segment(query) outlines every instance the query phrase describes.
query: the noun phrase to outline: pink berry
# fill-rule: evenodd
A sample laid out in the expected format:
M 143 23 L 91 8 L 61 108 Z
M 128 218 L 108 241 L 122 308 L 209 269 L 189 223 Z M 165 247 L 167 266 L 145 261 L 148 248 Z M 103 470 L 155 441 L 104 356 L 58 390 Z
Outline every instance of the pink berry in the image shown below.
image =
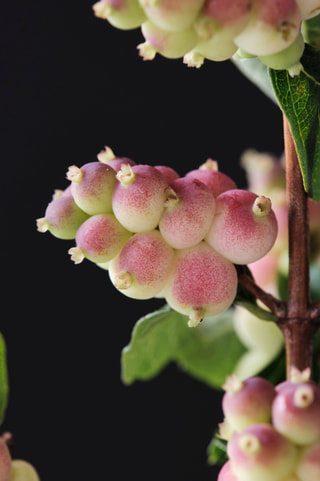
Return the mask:
M 165 210 L 160 220 L 159 227 L 161 233 L 166 241 L 173 247 L 177 249 L 181 249 L 193 246 L 199 243 L 204 237 L 210 228 L 215 210 L 215 200 L 213 195 L 209 188 L 204 184 L 196 179 L 189 177 L 184 177 L 173 181 L 167 191 L 167 198 L 165 202 Z
M 242 431 L 234 434 L 227 446 L 227 450 L 233 471 L 240 481 L 281 481 L 293 471 L 297 460 L 297 450 L 294 445 L 274 429 L 271 425 L 263 423 L 253 424 Z
M 320 387 L 312 382 L 296 382 L 288 381 L 278 389 L 278 393 L 273 402 L 272 411 L 272 421 L 275 428 L 290 440 L 298 445 L 306 445 L 320 441 Z
M 177 0 L 139 0 L 140 3 L 149 19 L 155 24 L 164 30 L 175 31 L 180 31 L 185 29 L 191 27 L 201 8 L 205 0 L 183 0 L 185 1 Z
M 248 23 L 239 35 L 235 37 L 235 43 L 243 50 L 251 54 L 261 56 L 273 54 L 287 48 L 295 39 L 300 32 L 301 24 L 301 14 L 295 0 L 256 0 L 252 15 Z
M 166 198 L 166 189 L 168 185 L 166 180 L 162 174 L 152 166 L 139 164 L 132 167 L 128 165 L 124 165 L 117 174 L 118 181 L 114 189 L 112 201 L 114 214 L 120 223 L 128 230 L 132 232 L 146 232 L 154 229 L 157 227 L 164 209 L 164 202 Z
M 233 179 L 227 175 L 219 171 L 217 163 L 211 159 L 209 159 L 197 169 L 189 171 L 186 175 L 186 177 L 191 177 L 199 180 L 209 187 L 215 197 L 216 197 L 227 190 L 236 189 L 237 187 Z
M 177 32 L 165 30 L 157 26 L 149 20 L 142 24 L 141 29 L 143 35 L 146 41 L 138 45 L 139 53 L 143 58 L 145 60 L 151 60 L 155 57 L 156 53 L 160 53 L 163 56 L 169 58 L 177 58 L 182 57 L 194 47 L 198 41 L 198 37 L 193 27 L 188 28 Z
M 77 231 L 80 226 L 88 217 L 88 215 L 80 209 L 74 201 L 73 197 L 66 193 L 65 195 L 57 196 L 49 203 L 46 209 L 44 217 L 37 219 L 37 227 L 39 232 L 44 232 L 49 231 L 51 234 L 60 239 L 74 239 Z
M 205 316 L 215 315 L 229 308 L 235 297 L 237 289 L 237 274 L 234 265 L 229 261 L 220 255 L 206 243 L 203 241 L 196 246 L 180 250 L 176 252 L 176 259 L 173 271 L 169 281 L 165 289 L 165 299 L 172 308 L 185 315 L 189 316 L 189 326 L 193 327 L 199 324 Z
M 205 239 L 216 250 L 235 264 L 246 264 L 254 262 L 265 255 L 271 248 L 276 240 L 277 232 L 277 221 L 274 213 L 271 207 L 271 200 L 263 196 L 259 196 L 249 191 L 239 189 L 235 189 L 224 192 L 216 198 L 216 212 L 210 229 Z
M 218 476 L 217 481 L 240 481 L 238 477 L 237 478 L 232 469 L 232 468 L 230 460 L 228 460 L 223 466 L 220 471 Z
M 140 299 L 147 299 L 156 296 L 163 288 L 171 272 L 174 261 L 174 251 L 164 240 L 158 230 L 154 230 L 149 232 L 134 234 L 122 249 L 118 256 L 110 262 L 109 269 L 110 279 L 117 289 L 129 297 Z
M 146 19 L 146 16 L 139 4 L 138 0 L 101 0 L 94 4 L 93 7 L 94 12 L 97 17 L 108 20 L 110 24 L 117 28 L 125 30 L 138 28 Z
M 180 177 L 180 175 L 172 168 L 168 166 L 162 165 L 156 165 L 155 167 L 158 171 L 162 173 L 162 174 L 165 178 L 166 179 L 168 184 L 169 184 Z
M 235 431 L 240 431 L 245 428 L 254 423 L 269 423 L 271 420 L 271 412 L 272 402 L 276 394 L 274 387 L 270 382 L 260 377 L 252 377 L 242 381 L 235 376 L 229 376 L 226 383 L 223 387 L 226 391 L 223 397 L 222 404 L 224 414 L 227 421 Z
M 131 159 L 127 157 L 119 157 L 115 156 L 115 155 L 111 148 L 105 145 L 105 149 L 98 154 L 97 157 L 100 162 L 107 165 L 112 168 L 115 172 L 117 172 L 121 169 L 122 165 L 124 165 L 128 164 L 132 166 L 137 164 Z
M 80 168 L 73 166 L 69 167 L 67 174 L 67 178 L 72 182 L 71 187 L 72 194 L 77 205 L 88 214 L 92 215 L 112 212 L 112 195 L 115 184 L 116 183 L 115 172 L 111 167 L 100 162 L 91 162 L 84 165 Z
M 79 228 L 76 235 L 76 247 L 69 249 L 69 253 L 73 261 L 77 264 L 83 261 L 84 258 L 96 263 L 104 263 L 114 258 L 119 252 L 131 235 L 116 219 L 113 214 L 97 214 L 86 220 Z
M 320 477 L 320 442 L 307 446 L 303 449 L 301 451 L 300 457 L 296 471 L 296 472 L 299 477 L 299 481 L 319 481 Z

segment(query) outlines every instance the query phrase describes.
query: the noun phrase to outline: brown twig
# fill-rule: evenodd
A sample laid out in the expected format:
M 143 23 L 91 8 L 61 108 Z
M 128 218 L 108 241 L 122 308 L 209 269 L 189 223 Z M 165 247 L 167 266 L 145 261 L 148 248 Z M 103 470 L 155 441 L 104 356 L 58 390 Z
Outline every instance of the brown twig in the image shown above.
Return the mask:
M 246 290 L 252 294 L 264 304 L 274 314 L 276 318 L 280 319 L 286 316 L 286 307 L 285 303 L 277 299 L 272 295 L 268 293 L 255 283 L 253 279 L 248 275 L 246 269 L 242 266 L 236 266 L 238 277 L 238 281 Z
M 309 230 L 308 197 L 304 189 L 302 176 L 295 146 L 288 122 L 283 115 L 285 153 L 286 161 L 286 174 L 288 217 L 289 253 L 288 292 L 286 317 L 280 320 L 279 325 L 284 335 L 286 354 L 287 375 L 289 378 L 291 367 L 295 367 L 301 370 L 312 366 L 313 341 L 315 333 L 318 327 L 310 318 L 310 313 L 309 246 Z

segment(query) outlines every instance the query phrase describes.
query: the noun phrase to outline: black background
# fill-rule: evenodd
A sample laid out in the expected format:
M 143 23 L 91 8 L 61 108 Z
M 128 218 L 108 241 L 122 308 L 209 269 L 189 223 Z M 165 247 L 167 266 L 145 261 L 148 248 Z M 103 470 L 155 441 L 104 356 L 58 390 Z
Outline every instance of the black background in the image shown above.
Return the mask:
M 207 481 L 216 479 L 217 470 L 206 464 L 206 448 L 217 423 L 221 421 L 220 394 L 188 376 L 171 365 L 152 381 L 124 387 L 120 379 L 120 351 L 129 341 L 132 327 L 138 318 L 162 305 L 160 300 L 134 301 L 120 294 L 111 286 L 106 273 L 86 261 L 77 267 L 70 261 L 67 249 L 73 244 L 36 231 L 35 219 L 42 216 L 54 189 L 66 187 L 65 173 L 70 164 L 80 165 L 96 159 L 96 154 L 106 145 L 110 145 L 116 154 L 131 157 L 138 163 L 172 165 L 181 175 L 212 157 L 217 159 L 221 170 L 232 176 L 240 187 L 245 185 L 244 174 L 239 165 L 239 156 L 248 147 L 282 154 L 282 123 L 280 111 L 229 62 L 218 63 L 208 62 L 200 69 L 187 68 L 180 60 L 168 60 L 159 56 L 152 62 L 142 62 L 135 47 L 143 40 L 139 30 L 124 32 L 93 16 L 90 1 L 72 2 L 14 0 L 2 6 L 0 25 L 1 61 L 0 66 L 1 172 L 0 176 L 1 248 L 1 331 L 5 337 L 7 345 L 10 392 L 9 404 L 2 430 L 11 430 L 15 441 L 15 457 L 23 457 L 36 465 L 42 481 L 60 481 L 105 479 L 122 480 L 129 476 L 140 481 Z

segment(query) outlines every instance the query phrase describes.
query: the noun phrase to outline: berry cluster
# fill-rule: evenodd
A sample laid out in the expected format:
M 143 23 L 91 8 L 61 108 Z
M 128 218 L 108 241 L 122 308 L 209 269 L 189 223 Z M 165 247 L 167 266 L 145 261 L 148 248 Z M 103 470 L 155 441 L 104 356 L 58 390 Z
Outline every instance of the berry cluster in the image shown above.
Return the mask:
M 320 387 L 310 379 L 310 369 L 301 372 L 292 368 L 290 380 L 281 383 L 275 387 L 266 380 L 260 377 L 254 377 L 241 381 L 234 375 L 229 377 L 224 387 L 226 391 L 224 395 L 222 404 L 225 420 L 220 426 L 220 436 L 228 441 L 227 448 L 229 459 L 219 472 L 218 481 L 318 481 L 320 477 Z
M 76 245 L 68 250 L 76 265 L 86 258 L 108 271 L 111 281 L 115 287 L 129 297 L 140 299 L 163 297 L 173 309 L 189 317 L 189 326 L 195 326 L 206 316 L 217 314 L 229 308 L 234 300 L 237 289 L 237 273 L 234 264 L 247 264 L 264 256 L 274 244 L 277 234 L 277 222 L 269 198 L 238 188 L 232 179 L 218 170 L 216 161 L 209 159 L 197 169 L 189 171 L 183 178 L 171 167 L 136 164 L 131 159 L 115 156 L 110 148 L 106 147 L 98 156 L 98 161 L 87 163 L 81 167 L 71 166 L 66 174 L 71 184 L 63 191 L 56 191 L 53 199 L 47 207 L 44 217 L 37 220 L 38 230 L 42 232 L 50 231 L 54 236 L 64 239 L 75 239 Z
M 239 58 L 259 57 L 263 63 L 274 69 L 291 69 L 293 73 L 298 73 L 301 67 L 299 62 L 304 49 L 304 40 L 301 30 L 302 21 L 317 15 L 320 11 L 320 0 L 157 0 L 101 0 L 92 6 L 97 17 L 106 19 L 114 26 L 121 29 L 131 29 L 140 27 L 145 40 L 138 48 L 142 57 L 146 60 L 152 60 L 158 52 L 169 59 L 183 57 L 186 65 L 200 67 L 205 59 L 216 61 L 222 61 L 235 56 Z

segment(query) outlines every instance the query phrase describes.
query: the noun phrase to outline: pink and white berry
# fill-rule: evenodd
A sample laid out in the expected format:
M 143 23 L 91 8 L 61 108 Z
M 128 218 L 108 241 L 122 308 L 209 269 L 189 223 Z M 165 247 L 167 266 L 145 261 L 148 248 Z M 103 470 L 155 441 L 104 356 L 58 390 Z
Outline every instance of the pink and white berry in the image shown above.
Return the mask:
M 155 56 L 158 52 L 163 56 L 169 58 L 179 58 L 184 56 L 188 52 L 194 48 L 198 40 L 198 36 L 193 26 L 177 32 L 165 30 L 156 25 L 149 20 L 142 24 L 141 29 L 143 35 L 146 41 L 138 45 L 139 54 L 145 60 L 153 60 Z
M 302 17 L 298 6 L 295 0 L 255 0 L 254 6 L 251 17 L 247 25 L 235 38 L 235 42 L 240 48 L 249 53 L 257 56 L 270 55 L 280 51 L 288 47 L 295 39 L 300 32 Z
M 112 168 L 107 165 L 97 161 L 98 162 L 90 162 L 84 165 L 80 168 L 76 166 L 70 166 L 66 176 L 71 182 L 71 189 L 73 197 L 78 206 L 87 213 L 92 215 L 112 212 L 112 196 L 114 187 L 116 183 L 116 173 Z
M 165 202 L 165 209 L 160 220 L 159 225 L 160 232 L 166 241 L 173 247 L 177 249 L 187 248 L 198 244 L 205 236 L 210 228 L 215 211 L 215 199 L 209 188 L 203 183 L 196 179 L 189 177 L 183 177 L 172 182 L 167 190 L 167 198 Z
M 119 157 L 115 155 L 113 151 L 109 146 L 105 146 L 104 150 L 100 151 L 97 156 L 97 157 L 100 162 L 105 164 L 112 168 L 115 172 L 117 172 L 121 169 L 122 165 L 124 165 L 128 164 L 131 166 L 136 165 L 135 161 L 130 158 L 126 157 Z
M 222 467 L 218 475 L 217 481 L 239 481 L 239 479 L 233 472 L 230 460 L 228 460 Z
M 320 441 L 320 387 L 311 381 L 299 383 L 288 381 L 278 389 L 278 393 L 273 402 L 272 411 L 272 422 L 276 430 L 298 445 L 307 445 Z
M 111 281 L 116 288 L 129 297 L 137 299 L 146 299 L 154 297 L 161 291 L 166 283 L 171 272 L 174 261 L 174 250 L 164 240 L 158 230 L 154 230 L 149 232 L 134 234 L 125 245 L 117 257 L 110 262 L 109 267 L 109 274 Z
M 276 239 L 278 230 L 277 221 L 274 213 L 271 207 L 271 200 L 263 196 L 258 196 L 252 192 L 240 189 L 233 190 L 229 190 L 219 195 L 216 199 L 216 211 L 213 222 L 205 239 L 213 248 L 232 262 L 236 264 L 246 264 L 254 262 L 265 255 L 272 247 Z
M 319 481 L 320 477 L 320 442 L 307 446 L 303 449 L 301 451 L 298 464 L 296 471 L 300 481 Z
M 81 263 L 86 258 L 95 263 L 104 263 L 109 261 L 115 257 L 119 253 L 121 249 L 132 234 L 125 229 L 117 220 L 113 214 L 97 214 L 86 220 L 79 228 L 76 234 L 76 246 L 69 249 L 69 253 L 73 261 L 77 264 Z
M 229 176 L 218 170 L 218 163 L 211 159 L 209 159 L 197 169 L 192 170 L 187 173 L 185 177 L 191 177 L 199 180 L 209 187 L 215 197 L 216 197 L 227 190 L 231 190 L 237 188 L 236 184 L 233 179 Z
M 185 315 L 189 316 L 188 327 L 196 327 L 206 316 L 215 315 L 226 310 L 233 303 L 237 289 L 237 275 L 236 270 L 233 264 L 210 247 L 206 242 L 203 241 L 195 246 L 189 248 L 176 251 L 176 260 L 172 274 L 164 291 L 165 299 L 172 308 Z
M 245 429 L 233 435 L 227 446 L 227 451 L 234 474 L 238 477 L 240 481 L 281 481 L 293 472 L 297 461 L 297 449 L 294 444 L 288 440 L 278 432 L 271 425 L 263 423 L 258 423 L 251 425 Z
M 37 225 L 38 231 L 43 233 L 49 231 L 51 234 L 60 239 L 74 239 L 77 231 L 81 224 L 88 218 L 88 214 L 81 210 L 74 201 L 73 197 L 66 193 L 60 196 L 56 194 L 55 197 L 48 205 L 45 212 L 45 216 L 37 219 Z
M 276 393 L 273 385 L 262 377 L 251 377 L 241 381 L 237 376 L 233 375 L 228 377 L 223 387 L 226 391 L 222 400 L 222 406 L 225 418 L 235 431 L 240 431 L 245 428 L 254 423 L 271 423 L 271 415 L 272 403 L 275 397 Z
M 113 210 L 114 214 L 120 223 L 128 230 L 132 232 L 146 232 L 155 229 L 158 225 L 164 209 L 164 202 L 166 198 L 166 189 L 168 184 L 164 176 L 158 170 L 151 166 L 139 164 L 134 166 L 124 165 L 117 174 L 118 181 L 115 186 L 112 201 Z

